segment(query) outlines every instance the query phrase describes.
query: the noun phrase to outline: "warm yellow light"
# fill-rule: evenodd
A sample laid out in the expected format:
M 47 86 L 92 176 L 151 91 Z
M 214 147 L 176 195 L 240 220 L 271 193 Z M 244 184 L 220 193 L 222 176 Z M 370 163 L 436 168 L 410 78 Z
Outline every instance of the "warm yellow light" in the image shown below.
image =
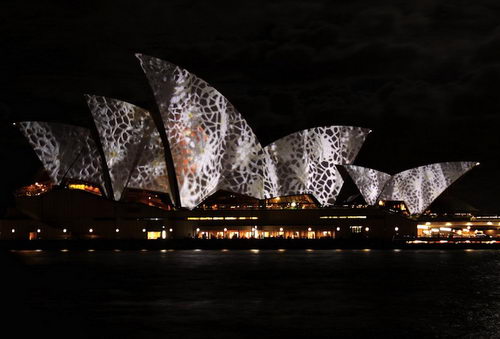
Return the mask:
M 196 232 L 200 232 L 200 228 L 196 228 Z
M 450 226 L 453 224 L 449 222 L 448 223 L 447 221 L 446 226 Z
M 81 190 L 89 192 L 100 195 L 100 192 L 99 188 L 88 185 L 82 184 L 69 184 L 68 187 L 70 189 Z
M 222 229 L 225 231 L 223 232 L 227 232 L 227 228 Z
M 366 216 L 359 215 L 355 216 L 320 216 L 320 219 L 365 219 L 368 217 Z
M 441 231 L 450 232 L 452 229 L 449 227 L 440 227 L 439 230 Z
M 487 225 L 492 225 L 492 223 L 493 222 L 489 221 L 488 220 Z
M 161 232 L 158 232 L 151 231 L 147 232 L 147 239 L 150 240 L 155 240 L 161 237 Z
M 282 226 L 281 228 L 280 226 L 280 232 L 284 231 L 283 230 Z
M 365 230 L 367 232 L 371 229 L 368 227 L 366 227 Z
M 425 225 L 431 225 L 431 223 L 430 222 L 426 222 Z
M 309 227 L 308 230 L 310 232 L 313 230 Z

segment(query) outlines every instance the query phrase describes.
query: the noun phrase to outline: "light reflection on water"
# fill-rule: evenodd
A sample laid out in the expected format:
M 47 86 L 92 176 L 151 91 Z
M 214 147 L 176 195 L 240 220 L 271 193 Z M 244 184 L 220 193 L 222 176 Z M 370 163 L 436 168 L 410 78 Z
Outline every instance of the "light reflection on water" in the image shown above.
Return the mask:
M 38 333 L 64 329 L 76 337 L 102 336 L 153 337 L 168 335 L 175 337 L 206 337 L 233 338 L 278 335 L 292 337 L 362 336 L 367 337 L 493 337 L 500 332 L 500 294 L 499 289 L 500 251 L 490 250 L 435 250 L 268 250 L 248 251 L 229 250 L 177 251 L 164 255 L 159 251 L 96 251 L 92 253 L 70 250 L 64 253 L 47 251 L 18 251 L 9 255 L 18 262 L 6 266 L 11 269 L 12 289 L 22 297 L 13 299 L 9 309 L 18 310 L 21 316 L 30 318 Z M 82 318 L 88 326 L 81 327 Z M 72 332 L 73 327 L 79 328 L 79 332 Z

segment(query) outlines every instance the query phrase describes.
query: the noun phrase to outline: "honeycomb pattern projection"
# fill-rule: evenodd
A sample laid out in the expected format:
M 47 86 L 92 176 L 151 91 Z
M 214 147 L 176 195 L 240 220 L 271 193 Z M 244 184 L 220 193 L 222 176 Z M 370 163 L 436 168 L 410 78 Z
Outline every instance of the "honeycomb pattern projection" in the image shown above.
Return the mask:
M 60 185 L 64 178 L 84 181 L 98 186 L 107 195 L 105 188 L 102 166 L 102 160 L 89 130 L 84 128 L 63 124 L 32 121 L 27 122 L 22 122 L 18 124 L 21 131 L 35 151 L 52 181 L 56 184 Z
M 230 102 L 220 93 L 203 80 L 177 66 L 159 59 L 143 55 L 137 56 L 153 90 L 168 138 L 180 192 L 181 206 L 192 209 L 217 190 L 224 189 L 238 193 L 254 196 L 259 194 L 259 176 L 255 169 L 256 156 L 262 149 L 252 130 Z
M 250 196 L 258 199 L 262 199 L 262 176 L 260 175 L 259 156 L 262 152 L 262 148 L 253 131 L 240 113 L 234 110 L 234 114 L 230 114 L 229 132 L 226 139 L 226 149 L 222 161 L 222 174 L 223 180 L 219 183 L 219 188 L 229 191 Z
M 115 200 L 120 200 L 125 188 L 128 187 L 169 193 L 168 179 L 163 148 L 159 134 L 148 111 L 127 102 L 100 96 L 87 96 L 87 102 L 95 122 L 101 142 L 112 182 Z
M 264 197 L 282 196 L 298 194 L 313 194 L 322 206 L 333 205 L 343 184 L 343 180 L 335 165 L 349 164 L 353 162 L 370 130 L 357 127 L 343 126 L 329 126 L 309 129 L 291 134 L 265 147 L 264 161 Z M 269 154 L 269 159 L 265 159 L 266 154 Z M 278 183 L 271 183 L 274 179 Z M 266 178 L 270 173 L 271 177 Z
M 475 162 L 445 162 L 426 165 L 401 172 L 391 177 L 384 188 L 380 196 L 380 200 L 404 201 L 406 204 L 411 214 L 422 214 L 436 198 L 449 186 L 461 176 L 478 164 Z
M 361 193 L 365 201 L 370 205 L 374 205 L 377 203 L 379 195 L 380 195 L 385 185 L 391 177 L 389 174 L 369 168 L 359 166 L 351 165 L 344 165 L 344 167 L 347 171 L 351 177 Z

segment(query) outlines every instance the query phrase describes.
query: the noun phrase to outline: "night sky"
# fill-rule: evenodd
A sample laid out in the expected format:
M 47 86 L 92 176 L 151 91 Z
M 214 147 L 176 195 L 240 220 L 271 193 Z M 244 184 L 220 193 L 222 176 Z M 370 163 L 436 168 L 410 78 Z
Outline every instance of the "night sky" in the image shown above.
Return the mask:
M 155 104 L 150 88 L 134 54 L 138 52 L 158 57 L 179 65 L 209 82 L 229 99 L 249 122 L 263 145 L 300 129 L 333 124 L 367 127 L 373 129 L 355 163 L 393 174 L 412 167 L 440 161 L 479 161 L 482 165 L 472 170 L 447 191 L 448 195 L 484 210 L 499 211 L 500 138 L 497 133 L 500 120 L 500 4 L 497 0 L 451 1 L 406 0 L 402 1 L 202 1 L 78 2 L 62 1 L 3 2 L 0 6 L 0 128 L 2 175 L 2 199 L 7 202 L 12 190 L 33 180 L 41 164 L 21 134 L 11 126 L 11 122 L 25 120 L 55 121 L 88 126 L 92 119 L 82 94 L 86 93 L 115 97 L 151 110 Z

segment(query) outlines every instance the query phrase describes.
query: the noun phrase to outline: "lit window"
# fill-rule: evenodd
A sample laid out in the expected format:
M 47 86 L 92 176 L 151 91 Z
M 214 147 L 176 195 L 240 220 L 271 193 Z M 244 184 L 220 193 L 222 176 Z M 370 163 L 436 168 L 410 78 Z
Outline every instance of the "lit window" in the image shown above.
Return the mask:
M 362 229 L 362 226 L 350 226 L 351 232 L 354 233 L 361 233 Z
M 147 239 L 152 240 L 153 240 L 157 239 L 161 237 L 161 232 L 147 232 Z

